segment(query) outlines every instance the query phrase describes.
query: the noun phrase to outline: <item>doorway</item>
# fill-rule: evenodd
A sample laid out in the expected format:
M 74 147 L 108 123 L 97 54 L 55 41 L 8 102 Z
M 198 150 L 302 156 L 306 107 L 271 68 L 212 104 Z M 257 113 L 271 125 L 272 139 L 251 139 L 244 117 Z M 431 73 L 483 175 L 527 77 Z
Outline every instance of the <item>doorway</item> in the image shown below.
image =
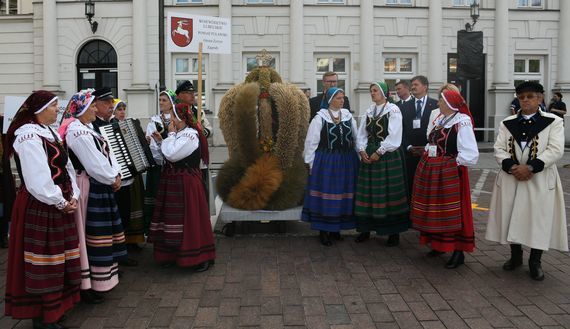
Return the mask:
M 110 88 L 114 96 L 118 97 L 117 55 L 115 50 L 108 42 L 101 40 L 94 40 L 85 44 L 81 49 L 78 55 L 77 62 L 77 72 L 78 90 L 89 88 L 99 89 L 103 87 Z

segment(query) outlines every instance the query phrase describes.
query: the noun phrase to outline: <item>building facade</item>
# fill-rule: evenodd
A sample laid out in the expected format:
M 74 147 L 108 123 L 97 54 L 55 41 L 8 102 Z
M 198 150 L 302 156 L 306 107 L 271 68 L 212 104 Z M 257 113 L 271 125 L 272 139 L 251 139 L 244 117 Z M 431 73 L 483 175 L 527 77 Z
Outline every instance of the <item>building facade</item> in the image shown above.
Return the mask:
M 369 103 L 368 87 L 372 81 L 386 80 L 392 88 L 396 81 L 421 74 L 429 78 L 432 97 L 441 85 L 449 81 L 457 83 L 464 89 L 479 127 L 484 129 L 479 135 L 480 139 L 493 140 L 497 124 L 508 114 L 516 82 L 535 79 L 545 85 L 547 105 L 554 89 L 570 96 L 570 2 L 561 0 L 479 0 L 480 15 L 474 30 L 483 32 L 483 50 L 485 62 L 480 79 L 467 82 L 457 80 L 457 33 L 470 21 L 470 0 L 164 0 L 164 14 L 177 13 L 230 18 L 232 27 L 232 55 L 205 54 L 203 64 L 204 93 L 202 99 L 214 125 L 214 145 L 225 144 L 217 126 L 217 110 L 222 96 L 233 85 L 242 81 L 249 70 L 256 66 L 255 56 L 264 48 L 274 57 L 272 64 L 285 80 L 311 90 L 314 96 L 320 89 L 321 74 L 330 70 L 338 72 L 340 84 L 347 92 L 354 112 L 362 113 Z M 65 0 L 3 0 L 0 9 L 0 112 L 7 95 L 26 95 L 37 89 L 49 89 L 68 99 L 78 88 L 112 86 L 119 97 L 128 100 L 130 117 L 146 118 L 157 112 L 157 94 L 159 86 L 159 1 L 136 0 L 94 1 L 97 29 L 94 34 L 84 12 L 85 1 Z M 196 81 L 198 76 L 197 53 L 165 53 L 165 86 L 174 89 L 178 81 L 188 79 Z M 570 141 L 570 131 L 567 124 L 566 140 Z

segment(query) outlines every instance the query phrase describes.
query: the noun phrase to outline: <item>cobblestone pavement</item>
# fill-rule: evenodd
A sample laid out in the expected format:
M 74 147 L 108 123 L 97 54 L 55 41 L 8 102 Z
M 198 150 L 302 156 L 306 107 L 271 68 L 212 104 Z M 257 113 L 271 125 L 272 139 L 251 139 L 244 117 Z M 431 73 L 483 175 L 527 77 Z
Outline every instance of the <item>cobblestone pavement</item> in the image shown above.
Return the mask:
M 570 254 L 549 250 L 542 258 L 547 280 L 536 283 L 529 278 L 526 263 L 529 251 L 525 249 L 525 265 L 513 272 L 505 272 L 500 268 L 509 255 L 509 248 L 483 240 L 491 190 L 497 171 L 490 155 L 482 155 L 482 163 L 489 163 L 472 170 L 470 174 L 474 202 L 479 210 L 474 210 L 477 235 L 477 251 L 466 256 L 466 264 L 454 270 L 448 270 L 443 267 L 449 255 L 433 259 L 425 258 L 427 248 L 417 244 L 417 232 L 411 231 L 403 234 L 399 248 L 384 247 L 385 237 L 377 237 L 363 244 L 353 243 L 355 232 L 347 232 L 343 241 L 335 243 L 332 247 L 321 247 L 315 234 L 303 223 L 287 223 L 287 233 L 272 233 L 277 228 L 272 224 L 253 224 L 242 228 L 250 232 L 229 238 L 217 233 L 217 258 L 215 266 L 204 274 L 185 269 L 157 267 L 152 258 L 152 246 L 148 245 L 140 253 L 131 255 L 141 263 L 137 268 L 125 268 L 119 285 L 106 295 L 106 302 L 95 306 L 80 304 L 68 314 L 65 324 L 71 327 L 88 328 L 185 328 L 198 327 L 221 328 L 507 328 L 570 328 Z M 0 320 L 0 328 L 31 328 L 31 321 L 17 321 L 3 316 Z M 0 250 L 0 294 L 4 293 L 7 250 Z M 560 167 L 564 187 L 570 186 L 570 169 Z M 566 207 L 569 214 L 570 194 L 566 193 Z

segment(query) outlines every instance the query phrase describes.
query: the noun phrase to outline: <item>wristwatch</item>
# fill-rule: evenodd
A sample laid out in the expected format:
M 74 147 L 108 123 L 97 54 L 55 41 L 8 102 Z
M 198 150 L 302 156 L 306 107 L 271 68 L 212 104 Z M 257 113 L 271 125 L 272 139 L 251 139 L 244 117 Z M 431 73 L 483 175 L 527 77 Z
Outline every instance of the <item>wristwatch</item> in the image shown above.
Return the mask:
M 527 166 L 530 172 L 533 172 L 534 169 L 532 165 L 527 164 Z

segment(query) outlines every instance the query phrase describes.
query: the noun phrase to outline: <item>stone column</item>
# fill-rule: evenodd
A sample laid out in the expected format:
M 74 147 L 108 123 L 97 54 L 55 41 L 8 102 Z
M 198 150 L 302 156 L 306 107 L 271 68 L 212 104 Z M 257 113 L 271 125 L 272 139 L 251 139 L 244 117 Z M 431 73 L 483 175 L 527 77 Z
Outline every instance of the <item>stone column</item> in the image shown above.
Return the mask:
M 443 74 L 445 67 L 443 60 L 442 47 L 442 7 L 441 0 L 429 0 L 428 19 L 428 78 L 430 83 L 429 86 L 432 93 L 438 90 L 443 85 L 444 81 Z
M 304 50 L 303 15 L 304 17 L 303 8 L 303 1 L 291 1 L 290 8 L 290 18 L 289 22 L 290 26 L 289 41 L 290 46 L 289 48 L 290 56 L 289 77 L 289 81 L 292 83 L 303 86 L 305 85 L 304 78 Z
M 43 89 L 59 92 L 60 87 L 59 84 L 59 71 L 58 48 L 58 36 L 57 21 L 56 0 L 44 0 L 43 3 Z
M 376 75 L 374 57 L 381 58 L 381 54 L 374 54 L 374 5 L 373 0 L 360 0 L 360 15 L 359 58 L 360 56 L 359 82 L 355 91 L 356 93 L 356 99 L 350 99 L 351 106 L 351 110 L 358 115 L 360 115 L 360 110 L 366 105 L 370 103 L 369 88 L 370 84 L 376 80 L 375 73 Z M 346 91 L 349 96 L 351 91 Z
M 147 5 L 145 0 L 133 0 L 132 5 L 133 19 L 132 17 L 133 27 L 133 32 L 132 40 L 133 44 L 132 61 L 132 87 L 143 87 L 148 88 L 149 84 L 148 83 L 147 42 L 146 22 L 147 18 Z
M 509 56 L 511 56 L 509 45 L 509 1 L 495 1 L 494 32 L 492 64 L 491 70 L 493 75 L 493 82 L 490 90 L 486 108 L 487 121 L 485 127 L 490 129 L 495 128 L 486 132 L 486 139 L 490 141 L 494 140 L 501 121 L 510 114 L 509 105 L 513 98 L 514 87 L 509 79 L 512 72 L 512 64 L 509 66 Z
M 147 22 L 149 18 L 147 14 L 147 5 L 152 4 L 144 0 L 132 0 L 132 7 L 132 78 L 130 87 L 123 90 L 127 93 L 128 115 L 129 117 L 147 118 L 155 114 L 157 101 L 154 90 L 150 87 L 148 77 L 147 45 L 148 29 Z
M 225 93 L 233 86 L 234 82 L 233 80 L 232 59 L 233 54 L 221 54 L 217 55 L 218 60 L 218 82 L 212 90 L 213 100 L 213 108 L 214 116 L 210 121 L 213 129 L 212 136 L 214 145 L 226 145 L 219 127 L 219 121 L 218 116 L 220 102 Z M 219 1 L 219 17 L 229 19 L 231 27 L 232 9 L 232 1 Z
M 557 79 L 555 88 L 566 92 L 566 93 L 570 92 L 570 20 L 566 19 L 566 18 L 570 17 L 570 2 L 566 1 L 559 1 L 560 11 L 560 16 L 558 34 L 558 62 Z

